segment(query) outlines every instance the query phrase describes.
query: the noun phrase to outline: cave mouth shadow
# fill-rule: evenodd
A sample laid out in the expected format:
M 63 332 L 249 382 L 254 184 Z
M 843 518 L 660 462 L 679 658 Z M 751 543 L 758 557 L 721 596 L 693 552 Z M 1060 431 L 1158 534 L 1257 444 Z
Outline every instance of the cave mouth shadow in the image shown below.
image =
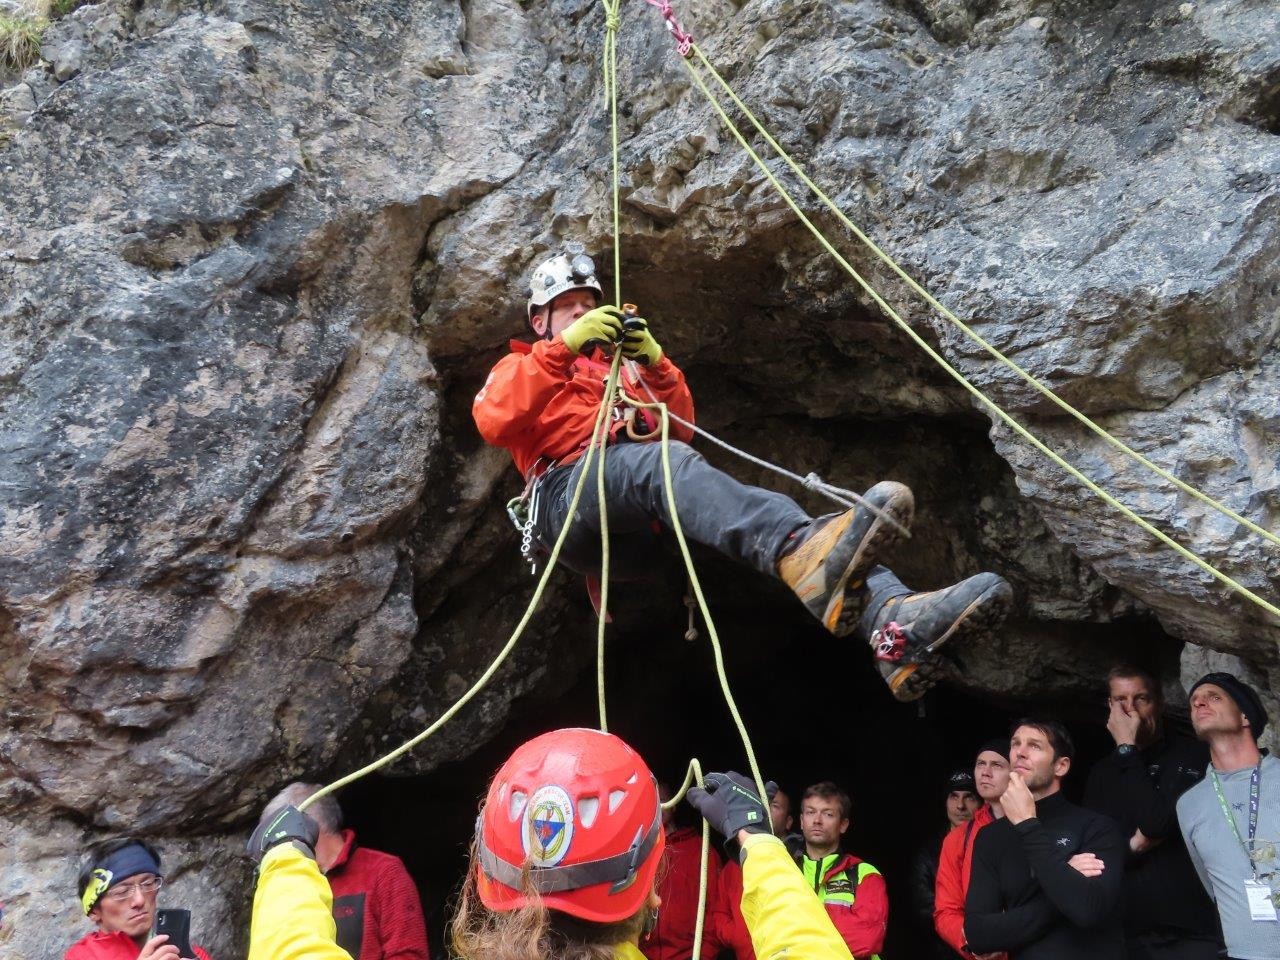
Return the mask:
M 1005 703 L 941 686 L 916 705 L 894 702 L 861 645 L 829 636 L 780 590 L 756 576 L 727 578 L 723 567 L 708 572 L 730 683 L 765 777 L 777 780 L 795 801 L 807 784 L 830 778 L 852 794 L 854 809 L 846 847 L 879 868 L 888 882 L 891 912 L 886 952 L 900 956 L 922 956 L 932 934 L 915 916 L 909 881 L 911 861 L 920 847 L 941 838 L 946 773 L 970 765 L 976 744 L 1007 732 L 1012 719 L 1032 711 L 1078 717 L 1080 705 Z M 417 777 L 373 776 L 350 786 L 341 797 L 348 821 L 365 845 L 399 854 L 420 886 L 433 950 L 444 950 L 446 922 L 461 882 L 478 806 L 492 774 L 519 743 L 550 728 L 597 725 L 594 663 L 559 697 L 517 700 L 502 731 L 468 757 Z M 704 633 L 695 642 L 684 641 L 685 613 L 677 591 L 657 590 L 658 603 L 637 592 L 620 597 L 609 636 L 606 681 L 609 728 L 641 751 L 658 777 L 678 784 L 692 755 L 700 757 L 704 770 L 747 769 L 744 752 L 716 680 L 712 655 Z M 1068 781 L 1068 794 L 1078 798 L 1087 769 L 1111 744 L 1100 722 L 1070 724 L 1079 744 L 1076 772 Z

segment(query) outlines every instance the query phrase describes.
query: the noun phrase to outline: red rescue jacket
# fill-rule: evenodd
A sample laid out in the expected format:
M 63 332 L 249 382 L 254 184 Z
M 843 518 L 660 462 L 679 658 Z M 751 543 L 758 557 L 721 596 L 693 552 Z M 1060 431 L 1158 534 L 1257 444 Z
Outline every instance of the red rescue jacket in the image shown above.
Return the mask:
M 939 937 L 964 957 L 972 957 L 964 948 L 966 941 L 963 930 L 965 901 L 970 878 L 974 845 L 978 832 L 995 820 L 990 804 L 985 804 L 975 814 L 971 821 L 953 828 L 945 837 L 941 847 L 935 885 L 934 925 Z
M 889 905 L 885 880 L 877 869 L 856 856 L 839 851 L 819 861 L 809 858 L 802 849 L 795 858 L 808 883 L 822 901 L 837 930 L 841 935 L 855 960 L 877 959 L 886 935 Z
M 717 940 L 734 953 L 736 960 L 755 960 L 754 947 L 742 912 L 743 878 L 741 866 L 737 861 L 729 860 L 723 866 L 719 879 L 721 907 L 717 914 L 723 925 L 717 933 Z
M 64 954 L 64 960 L 135 960 L 141 954 L 141 947 L 129 936 L 121 932 L 108 933 L 101 931 L 95 931 L 86 935 L 70 947 Z M 196 955 L 195 960 L 210 960 L 209 955 L 199 946 L 193 943 L 192 948 Z
M 358 960 L 429 960 L 427 934 L 418 890 L 400 858 L 387 853 L 357 846 L 354 830 L 343 830 L 344 847 L 326 873 L 333 897 L 333 911 L 338 933 L 338 943 Z
M 588 445 L 610 367 L 606 357 L 597 350 L 588 358 L 573 354 L 558 337 L 533 343 L 511 340 L 511 352 L 494 366 L 473 403 L 473 416 L 482 437 L 490 444 L 509 450 L 521 475 L 527 478 L 540 459 L 564 463 L 574 461 Z M 693 423 L 693 401 L 681 370 L 665 355 L 654 367 L 642 371 L 643 380 L 657 400 L 667 404 L 671 412 Z M 652 402 L 647 392 L 627 373 L 621 379 L 628 395 L 644 402 Z M 693 437 L 692 431 L 672 421 L 670 437 L 688 442 Z M 614 439 L 626 426 L 620 418 L 612 423 L 609 436 Z
M 692 828 L 682 828 L 667 835 L 665 861 L 659 872 L 658 893 L 662 901 L 656 925 L 652 934 L 640 941 L 640 950 L 648 960 L 691 960 L 698 903 L 701 832 Z M 719 888 L 721 860 L 713 845 L 709 851 L 707 874 L 707 902 L 701 956 L 702 960 L 712 960 L 721 950 L 717 934 L 727 926 L 721 911 L 722 900 Z

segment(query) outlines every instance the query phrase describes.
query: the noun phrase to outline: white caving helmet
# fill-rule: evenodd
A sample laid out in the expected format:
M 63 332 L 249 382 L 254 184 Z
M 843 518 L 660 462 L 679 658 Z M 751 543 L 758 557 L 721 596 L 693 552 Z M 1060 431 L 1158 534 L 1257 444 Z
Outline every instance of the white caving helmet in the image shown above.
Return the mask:
M 531 321 L 535 310 L 549 303 L 562 293 L 577 289 L 594 290 L 598 301 L 603 298 L 602 288 L 595 274 L 595 265 L 591 257 L 585 254 L 583 245 L 575 241 L 564 244 L 562 252 L 542 262 L 534 269 L 527 292 L 527 318 Z

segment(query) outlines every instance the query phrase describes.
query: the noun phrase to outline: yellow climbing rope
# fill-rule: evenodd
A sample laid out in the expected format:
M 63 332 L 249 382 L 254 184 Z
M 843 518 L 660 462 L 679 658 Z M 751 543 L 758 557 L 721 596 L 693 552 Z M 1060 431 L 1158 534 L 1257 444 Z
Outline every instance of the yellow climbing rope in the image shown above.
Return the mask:
M 708 822 L 704 817 L 702 821 L 698 902 L 691 958 L 700 958 L 702 942 L 704 933 L 710 840 L 710 830 Z M 662 804 L 663 809 L 673 809 L 685 796 L 690 787 L 696 783 L 701 788 L 704 784 L 704 775 L 699 760 L 695 757 L 690 760 L 684 780 L 678 790 Z
M 603 399 L 594 424 L 589 445 L 583 455 L 585 462 L 574 488 L 564 525 L 554 544 L 542 575 L 524 612 L 509 638 L 491 663 L 470 688 L 435 721 L 418 734 L 372 762 L 323 787 L 300 804 L 298 809 L 305 810 L 317 800 L 386 766 L 424 742 L 448 722 L 487 685 L 514 649 L 537 609 L 572 524 L 593 457 L 607 436 L 607 415 L 611 407 L 609 401 L 618 380 L 621 358 L 619 353 L 612 364 Z
M 598 455 L 596 476 L 602 532 L 602 571 L 597 643 L 598 704 L 601 729 L 606 730 L 606 701 L 604 679 L 604 640 L 607 611 L 608 572 L 610 558 L 603 467 L 608 440 L 610 412 L 619 401 L 660 412 L 663 469 L 669 513 L 712 644 L 720 686 L 744 745 L 752 775 L 764 797 L 764 782 L 760 774 L 754 751 L 728 682 L 719 637 L 698 580 L 678 516 L 672 484 L 669 451 L 669 417 L 665 404 L 646 404 L 629 397 L 619 386 L 622 355 L 620 348 L 615 351 L 579 477 L 576 482 L 563 525 L 530 601 L 508 640 L 482 674 L 463 695 L 423 731 L 372 762 L 328 784 L 299 805 L 305 811 L 312 803 L 390 764 L 431 737 L 451 720 L 489 683 L 517 645 L 539 605 L 573 523 L 594 455 Z M 621 302 L 618 148 L 616 125 L 616 40 L 619 0 L 603 0 L 606 12 L 605 84 L 613 127 L 614 232 L 615 290 L 617 301 Z M 703 897 L 705 901 L 705 868 L 707 853 L 707 832 L 704 820 L 703 869 Z M 702 912 L 700 908 L 698 930 L 702 928 Z
M 611 131 L 612 167 L 613 244 L 615 304 L 622 304 L 620 240 L 620 183 L 617 111 L 617 72 L 616 59 L 617 35 L 620 25 L 619 11 L 621 0 L 602 0 L 605 13 L 605 34 L 602 60 L 603 84 Z M 600 446 L 596 482 L 601 538 L 601 569 L 597 615 L 597 689 L 599 728 L 602 732 L 608 732 L 604 666 L 610 578 L 610 554 L 605 482 L 607 440 Z M 620 350 L 615 353 L 613 367 L 617 369 L 622 359 Z M 611 405 L 608 389 L 603 401 Z
M 788 206 L 826 251 L 914 342 L 966 390 L 1027 442 L 1109 505 L 1184 558 L 1273 616 L 1280 618 L 1280 609 L 1252 591 L 1155 527 L 1108 493 L 1045 444 L 970 381 L 927 343 L 839 252 L 801 209 L 794 198 L 746 139 L 690 61 L 682 58 L 683 64 L 722 122 Z M 1205 495 L 1201 499 L 1251 527 L 1256 527 Z M 988 348 L 1032 382 L 1031 376 L 987 344 Z M 1107 432 L 1077 411 L 1079 418 L 1092 424 L 1101 434 Z M 702 62 L 709 64 L 695 43 L 690 45 Z M 769 141 L 781 155 L 785 153 L 770 136 Z M 1037 382 L 1038 389 L 1050 396 L 1053 392 Z M 1277 539 L 1262 528 L 1255 528 L 1271 539 Z M 1119 447 L 1129 450 L 1122 442 L 1112 438 Z M 1183 483 L 1169 475 L 1178 485 Z M 888 263 L 889 257 L 881 252 Z
M 1043 396 L 1108 443 L 1163 479 L 1220 513 L 1275 544 L 1280 546 L 1280 536 L 1256 524 L 1202 491 L 1172 474 L 1133 449 L 1065 400 L 994 346 L 959 318 L 913 278 L 888 254 L 855 224 L 815 183 L 766 129 L 694 43 L 691 48 L 703 66 L 765 141 L 822 204 L 879 259 L 931 307 L 1002 364 L 1014 372 Z

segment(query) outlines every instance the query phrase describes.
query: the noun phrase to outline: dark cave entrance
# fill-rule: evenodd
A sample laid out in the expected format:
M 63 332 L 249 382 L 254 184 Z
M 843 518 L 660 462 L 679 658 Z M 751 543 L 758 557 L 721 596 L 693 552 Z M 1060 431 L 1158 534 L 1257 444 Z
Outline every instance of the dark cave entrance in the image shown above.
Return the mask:
M 1005 732 L 1013 718 L 1034 710 L 1064 717 L 1077 737 L 1079 755 L 1068 793 L 1078 796 L 1090 764 L 1110 749 L 1101 706 L 1078 701 L 1030 703 L 998 700 L 940 686 L 917 705 L 894 702 L 860 646 L 831 638 L 773 585 L 735 576 L 733 567 L 712 561 L 704 565 L 724 645 L 730 682 L 764 772 L 795 797 L 809 783 L 828 778 L 846 787 L 855 804 L 846 846 L 881 869 L 889 885 L 891 912 L 886 957 L 920 957 L 930 931 L 916 918 L 909 882 L 911 860 L 921 845 L 935 840 L 943 823 L 943 781 L 949 770 L 970 764 L 975 744 Z M 434 952 L 443 957 L 449 905 L 459 888 L 478 802 L 490 776 L 518 743 L 549 728 L 597 724 L 594 669 L 584 669 L 563 696 L 518 700 L 501 732 L 467 758 L 418 777 L 374 777 L 351 786 L 341 797 L 349 822 L 365 844 L 401 855 L 420 886 Z M 745 769 L 744 754 L 721 694 L 708 641 L 684 641 L 684 609 L 668 602 L 654 607 L 636 592 L 620 598 L 609 642 L 607 681 L 610 728 L 638 748 L 659 776 L 678 782 L 691 755 L 698 755 L 705 769 Z M 1174 642 L 1143 623 L 1123 628 L 1129 641 L 1160 646 L 1167 657 Z
M 818 626 L 779 582 L 695 548 L 697 567 L 722 639 L 729 680 L 765 776 L 777 780 L 795 800 L 807 784 L 830 778 L 849 792 L 855 804 L 846 847 L 876 866 L 887 878 L 891 911 L 885 955 L 891 960 L 925 956 L 933 930 L 916 917 L 910 882 L 911 862 L 920 848 L 941 838 L 945 774 L 971 764 L 977 743 L 1007 733 L 1013 718 L 1037 712 L 1066 720 L 1077 738 L 1078 756 L 1067 794 L 1078 800 L 1090 765 L 1112 747 L 1105 725 L 1103 676 L 1114 661 L 1133 661 L 1175 678 L 1181 644 L 1083 566 L 1023 503 L 1008 465 L 994 453 L 985 421 L 966 416 L 845 416 L 830 420 L 761 408 L 754 390 L 703 366 L 690 372 L 702 422 L 744 449 L 862 490 L 884 477 L 905 481 L 917 495 L 912 537 L 889 561 L 904 581 L 922 589 L 934 589 L 983 569 L 995 569 L 1045 605 L 1024 604 L 1022 614 L 988 650 L 949 650 L 974 688 L 1018 690 L 1004 699 L 957 684 L 940 686 L 916 704 L 892 699 L 861 642 L 835 639 Z M 354 784 L 339 797 L 363 843 L 401 856 L 420 886 L 433 952 L 445 957 L 446 922 L 463 875 L 477 808 L 491 775 L 519 743 L 550 728 L 597 725 L 594 615 L 578 577 L 563 572 L 565 620 L 538 615 L 525 642 L 543 651 L 541 692 L 515 701 L 501 731 L 466 757 L 419 776 L 376 776 Z M 719 686 L 704 625 L 696 642 L 685 641 L 684 568 L 675 554 L 653 582 L 614 583 L 606 674 L 610 729 L 639 749 L 659 777 L 678 783 L 694 754 L 706 769 L 747 769 L 744 753 Z M 510 532 L 502 518 L 483 535 L 499 531 L 502 553 L 485 555 L 484 590 L 502 589 L 524 598 L 533 585 L 516 559 Z M 795 495 L 813 516 L 833 507 L 699 442 L 703 454 L 741 480 Z M 453 432 L 476 444 L 468 410 L 471 393 L 464 391 L 468 403 L 456 405 Z M 424 634 L 454 613 L 447 602 L 424 621 Z M 478 600 L 468 592 L 456 599 L 460 607 Z

